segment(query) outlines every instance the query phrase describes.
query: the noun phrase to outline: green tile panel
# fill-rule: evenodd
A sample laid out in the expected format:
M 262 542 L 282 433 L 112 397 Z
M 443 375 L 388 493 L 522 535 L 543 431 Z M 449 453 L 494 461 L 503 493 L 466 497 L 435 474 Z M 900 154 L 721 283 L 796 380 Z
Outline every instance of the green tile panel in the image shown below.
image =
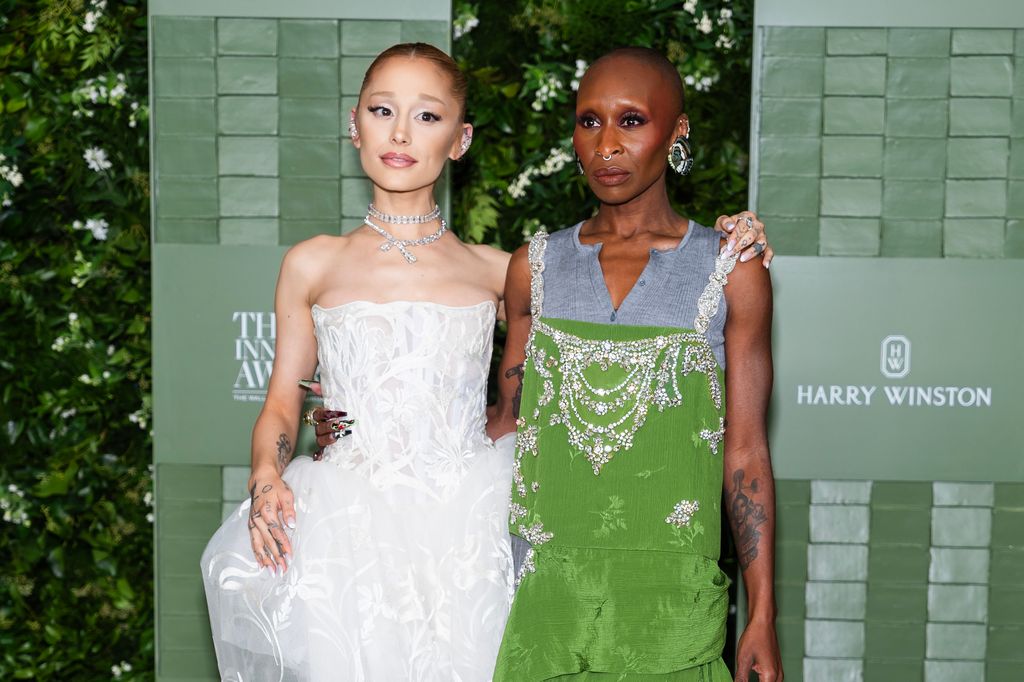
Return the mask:
M 887 30 L 880 28 L 828 28 L 827 33 L 827 51 L 829 55 L 870 55 L 887 54 Z
M 852 682 L 863 682 L 864 678 L 863 674 L 864 664 L 862 660 L 856 659 L 827 659 L 805 658 L 803 666 L 803 679 L 807 681 Z
M 872 501 L 873 481 L 848 481 L 814 480 L 810 482 L 810 500 L 811 504 L 832 505 L 866 505 Z
M 910 630 L 908 623 L 921 624 L 920 632 L 923 642 L 924 632 L 923 624 L 929 619 L 928 606 L 928 588 L 922 584 L 904 584 L 880 582 L 870 582 L 867 588 L 866 619 L 869 623 L 899 623 Z M 868 657 L 873 655 L 870 638 L 870 628 L 869 626 Z
M 919 625 L 894 622 L 871 622 L 866 625 L 866 649 L 868 661 L 877 658 L 892 660 L 919 660 L 924 657 L 926 642 L 926 627 L 923 623 Z
M 950 29 L 934 28 L 891 28 L 888 32 L 888 55 L 893 56 L 920 57 L 948 57 L 950 53 L 951 35 Z
M 881 178 L 883 168 L 883 138 L 872 136 L 825 136 L 821 142 L 822 158 L 821 169 L 822 176 L 839 177 L 858 177 Z
M 951 257 L 999 258 L 1004 255 L 1005 221 L 1001 218 L 978 219 L 978 218 L 945 219 L 943 226 L 944 234 L 944 256 Z
M 928 612 L 928 621 L 933 622 L 955 622 L 986 623 L 988 615 L 988 587 L 984 585 L 949 585 L 933 584 L 928 586 L 927 596 Z
M 886 58 L 865 56 L 863 57 L 826 57 L 825 62 L 825 95 L 861 95 L 865 96 L 882 95 L 886 93 Z
M 949 95 L 950 81 L 950 60 L 946 58 L 921 58 L 897 57 L 888 59 L 886 95 L 891 98 L 943 98 Z
M 278 160 L 279 151 L 278 147 L 279 137 L 233 136 L 221 136 L 218 140 L 218 174 L 225 175 L 277 176 L 279 171 Z
M 1014 31 L 1009 29 L 954 29 L 952 33 L 952 53 L 956 55 L 987 54 L 1012 54 L 1014 50 Z
M 278 21 L 271 19 L 222 18 L 217 20 L 217 46 L 219 55 L 248 55 L 275 56 L 278 52 Z
M 938 220 L 927 221 L 921 220 L 894 220 L 882 220 L 882 234 L 880 255 L 888 257 L 941 257 L 943 253 L 943 222 Z
M 396 21 L 371 21 L 347 20 L 341 22 L 341 53 L 346 56 L 374 56 L 390 46 L 402 42 L 402 22 Z
M 791 56 L 823 56 L 825 52 L 826 37 L 824 28 L 803 28 L 775 26 L 765 27 L 764 40 L 764 53 L 768 55 Z
M 817 98 L 822 95 L 824 70 L 822 60 L 815 57 L 766 57 L 763 64 L 762 89 L 765 96 L 790 97 L 810 97 Z
M 219 224 L 220 244 L 225 245 L 253 245 L 272 246 L 279 243 L 279 221 L 275 218 L 265 218 L 251 217 L 249 218 L 221 218 Z
M 277 93 L 278 65 L 278 59 L 271 57 L 245 56 L 247 57 L 221 57 L 217 59 L 216 70 L 218 94 L 223 95 L 255 94 L 272 95 Z
M 164 57 L 195 57 L 206 56 L 211 57 L 215 55 L 215 20 L 211 18 L 171 17 L 164 17 L 153 23 L 152 46 L 154 53 Z
M 339 64 L 337 59 L 314 58 L 281 58 L 279 62 L 279 76 L 278 91 L 282 97 L 336 97 L 339 93 Z
M 834 218 L 830 217 L 820 219 L 820 255 L 833 256 L 879 256 L 881 221 L 876 218 L 858 218 L 854 217 Z
M 289 20 L 280 20 L 279 33 L 279 43 L 280 55 L 284 57 L 303 57 L 336 59 L 339 54 L 339 22 L 335 20 Z
M 200 99 L 159 99 L 155 104 L 155 108 L 159 114 L 159 118 L 155 120 L 156 128 L 160 135 L 213 135 L 216 131 L 216 100 L 212 98 Z
M 847 97 L 829 96 L 824 99 L 823 128 L 825 134 L 846 135 L 881 135 L 885 127 L 886 117 L 885 99 L 878 97 Z

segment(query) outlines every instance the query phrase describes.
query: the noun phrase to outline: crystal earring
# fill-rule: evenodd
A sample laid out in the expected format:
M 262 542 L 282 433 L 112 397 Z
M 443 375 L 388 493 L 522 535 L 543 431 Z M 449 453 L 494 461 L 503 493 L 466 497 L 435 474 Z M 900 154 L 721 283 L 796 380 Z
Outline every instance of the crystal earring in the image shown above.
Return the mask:
M 581 162 L 578 155 L 574 154 L 577 170 L 579 175 L 584 175 L 585 173 Z
M 354 115 L 350 115 L 350 119 L 348 127 L 349 136 L 353 141 L 357 139 L 359 135 L 356 125 L 355 119 Z
M 468 151 L 471 145 L 472 141 L 472 136 L 464 131 L 460 146 L 460 159 Z
M 686 175 L 690 173 L 693 165 L 693 158 L 691 148 L 687 136 L 678 136 L 670 147 L 668 158 L 668 162 L 674 171 L 681 175 Z

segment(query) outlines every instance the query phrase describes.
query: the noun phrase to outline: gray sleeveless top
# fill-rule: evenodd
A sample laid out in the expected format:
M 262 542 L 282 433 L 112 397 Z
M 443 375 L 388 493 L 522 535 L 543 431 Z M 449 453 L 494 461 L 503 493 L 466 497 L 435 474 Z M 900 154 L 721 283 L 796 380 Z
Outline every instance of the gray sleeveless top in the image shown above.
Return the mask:
M 690 220 L 687 232 L 676 248 L 663 251 L 651 249 L 649 261 L 634 286 L 616 311 L 613 307 L 598 258 L 602 244 L 581 244 L 579 234 L 582 223 L 550 234 L 544 256 L 543 300 L 545 317 L 609 324 L 673 327 L 691 329 L 698 312 L 698 300 L 715 268 L 715 262 L 720 250 L 720 234 Z M 721 367 L 725 369 L 724 328 L 727 311 L 726 301 L 722 296 L 717 313 L 711 318 L 707 333 L 709 344 Z

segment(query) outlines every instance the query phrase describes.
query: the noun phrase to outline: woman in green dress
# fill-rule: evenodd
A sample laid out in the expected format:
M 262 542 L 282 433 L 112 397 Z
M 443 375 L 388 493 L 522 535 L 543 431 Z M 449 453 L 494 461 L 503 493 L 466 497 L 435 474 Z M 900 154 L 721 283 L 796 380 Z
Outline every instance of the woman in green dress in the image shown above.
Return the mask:
M 753 669 L 766 682 L 783 680 L 774 622 L 774 493 L 765 417 L 772 381 L 770 341 L 771 285 L 766 269 L 721 247 L 719 235 L 675 213 L 666 193 L 667 165 L 684 174 L 690 169 L 689 122 L 683 110 L 683 87 L 675 68 L 657 52 L 627 47 L 600 58 L 580 81 L 574 144 L 582 168 L 601 205 L 594 217 L 552 235 L 540 234 L 511 257 L 505 292 L 509 331 L 502 367 L 501 401 L 488 429 L 492 436 L 519 427 L 509 523 L 518 560 L 518 587 L 496 667 L 494 682 L 552 680 L 670 680 L 689 682 L 730 679 L 721 657 L 725 637 L 728 580 L 718 567 L 722 496 L 737 545 L 748 601 L 748 623 L 738 645 L 736 681 L 745 682 Z

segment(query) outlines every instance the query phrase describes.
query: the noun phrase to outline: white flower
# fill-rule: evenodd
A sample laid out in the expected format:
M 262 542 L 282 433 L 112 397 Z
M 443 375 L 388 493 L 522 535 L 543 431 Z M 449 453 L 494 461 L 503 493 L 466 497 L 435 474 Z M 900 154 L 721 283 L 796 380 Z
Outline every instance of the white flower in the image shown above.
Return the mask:
M 106 152 L 102 148 L 92 147 L 85 150 L 83 157 L 86 161 L 90 169 L 97 172 L 102 172 L 112 167 L 112 163 L 108 159 Z
M 721 8 L 718 22 L 720 25 L 725 23 L 732 18 L 733 14 L 732 10 L 728 8 Z
M 94 238 L 98 240 L 105 240 L 107 237 L 109 224 L 103 219 L 87 219 L 84 227 L 91 232 Z
M 470 13 L 466 12 L 457 16 L 453 22 L 453 39 L 458 40 L 470 32 L 480 24 L 479 19 Z
M 702 33 L 706 34 L 710 34 L 713 29 L 712 21 L 706 12 L 704 12 L 700 20 L 696 22 L 698 30 Z
M 110 372 L 105 370 L 102 374 L 102 378 L 104 379 L 108 379 L 110 378 L 111 374 Z
M 87 384 L 87 385 L 91 383 L 91 379 L 89 375 L 85 374 L 83 374 L 78 377 L 78 380 L 82 383 Z
M 61 419 L 69 419 L 77 414 L 77 410 L 74 408 L 68 408 L 68 409 L 61 411 L 59 415 Z
M 111 667 L 111 671 L 115 679 L 120 679 L 124 673 L 130 672 L 133 669 L 130 663 L 123 661 L 119 664 L 116 664 Z
M 726 35 L 721 33 L 716 40 L 715 47 L 717 48 L 721 48 L 726 50 L 731 49 L 734 45 L 734 40 Z
M 101 15 L 101 12 L 89 11 L 85 14 L 85 19 L 82 26 L 83 30 L 89 33 L 93 33 L 97 27 L 98 20 Z M 119 677 L 121 675 L 116 673 L 115 677 Z
M 78 318 L 78 314 L 74 312 L 70 312 L 68 315 L 69 324 L 73 324 L 77 322 Z
M 691 14 L 695 14 L 696 8 L 696 0 L 686 0 L 683 5 L 683 10 Z

